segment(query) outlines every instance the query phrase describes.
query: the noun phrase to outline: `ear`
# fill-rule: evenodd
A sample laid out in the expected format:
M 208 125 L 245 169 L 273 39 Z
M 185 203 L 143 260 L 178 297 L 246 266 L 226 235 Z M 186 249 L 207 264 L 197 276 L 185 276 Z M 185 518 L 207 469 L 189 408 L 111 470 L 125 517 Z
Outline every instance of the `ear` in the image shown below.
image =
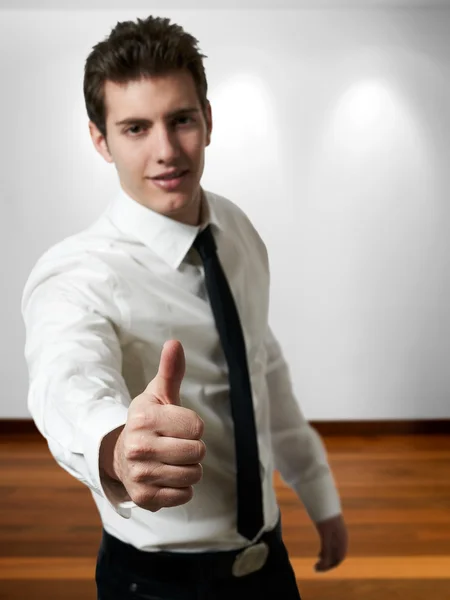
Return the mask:
M 212 119 L 212 111 L 211 106 L 209 101 L 207 101 L 206 110 L 206 121 L 207 127 L 206 146 L 209 146 L 211 141 L 211 135 L 213 126 Z
M 89 120 L 89 129 L 92 141 L 97 152 L 104 158 L 106 162 L 110 163 L 114 162 L 113 158 L 110 153 L 107 143 L 106 139 L 93 122 Z

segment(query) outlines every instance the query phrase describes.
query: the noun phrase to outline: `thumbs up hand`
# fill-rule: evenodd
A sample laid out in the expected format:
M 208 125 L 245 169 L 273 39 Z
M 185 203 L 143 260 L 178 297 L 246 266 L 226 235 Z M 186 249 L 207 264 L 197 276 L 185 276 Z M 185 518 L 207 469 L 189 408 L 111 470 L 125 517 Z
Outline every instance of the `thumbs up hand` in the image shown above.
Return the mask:
M 122 482 L 130 497 L 138 506 L 154 512 L 164 507 L 172 507 L 188 503 L 193 496 L 193 485 L 199 482 L 202 476 L 201 462 L 205 455 L 205 446 L 201 439 L 204 423 L 194 411 L 180 406 L 180 386 L 185 373 L 185 360 L 183 348 L 180 342 L 172 340 L 165 343 L 162 351 L 158 373 L 143 392 L 133 400 L 129 408 L 127 422 L 116 438 L 113 455 L 112 476 Z

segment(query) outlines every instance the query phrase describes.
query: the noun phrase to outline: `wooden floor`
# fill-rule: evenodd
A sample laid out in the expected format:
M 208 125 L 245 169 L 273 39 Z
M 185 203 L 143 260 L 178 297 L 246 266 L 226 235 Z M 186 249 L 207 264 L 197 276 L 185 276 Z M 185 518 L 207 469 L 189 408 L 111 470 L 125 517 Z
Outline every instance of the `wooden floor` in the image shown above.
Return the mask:
M 318 549 L 316 532 L 299 501 L 276 477 L 277 491 L 282 509 L 285 541 L 290 552 L 303 600 L 450 600 L 450 436 L 437 435 L 421 436 L 408 435 L 384 437 L 349 437 L 333 436 L 325 438 L 331 463 L 341 492 L 350 534 L 350 553 L 345 563 L 328 574 L 316 574 L 313 569 Z M 92 600 L 96 598 L 93 578 L 96 554 L 100 537 L 100 521 L 89 491 L 54 463 L 43 439 L 33 435 L 22 434 L 13 436 L 2 435 L 0 442 L 0 600 Z

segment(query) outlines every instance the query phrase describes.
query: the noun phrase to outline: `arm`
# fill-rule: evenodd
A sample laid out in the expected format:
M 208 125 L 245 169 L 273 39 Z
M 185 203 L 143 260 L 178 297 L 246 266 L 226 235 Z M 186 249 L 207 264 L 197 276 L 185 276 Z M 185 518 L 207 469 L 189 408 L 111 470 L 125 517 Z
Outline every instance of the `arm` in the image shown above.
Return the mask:
M 341 513 L 340 500 L 328 462 L 326 452 L 320 436 L 307 422 L 293 394 L 289 370 L 284 358 L 279 344 L 269 328 L 266 340 L 267 358 L 266 377 L 270 404 L 271 426 L 271 436 L 276 468 L 280 473 L 283 479 L 296 493 L 303 503 L 311 519 L 316 523 L 337 515 Z
M 117 303 L 111 302 L 116 288 L 112 275 L 101 261 L 89 257 L 89 268 L 74 264 L 64 269 L 46 268 L 40 263 L 27 281 L 22 298 L 22 312 L 26 333 L 25 356 L 29 372 L 28 408 L 40 432 L 46 439 L 50 450 L 59 465 L 97 494 L 105 497 L 119 514 L 129 518 L 132 503 L 120 482 L 114 482 L 99 465 L 99 452 L 103 438 L 126 423 L 128 409 L 131 399 L 121 372 L 122 353 L 113 320 L 123 318 Z M 99 298 L 90 292 L 88 277 L 100 279 L 104 298 Z M 105 306 L 111 307 L 111 314 L 105 315 Z

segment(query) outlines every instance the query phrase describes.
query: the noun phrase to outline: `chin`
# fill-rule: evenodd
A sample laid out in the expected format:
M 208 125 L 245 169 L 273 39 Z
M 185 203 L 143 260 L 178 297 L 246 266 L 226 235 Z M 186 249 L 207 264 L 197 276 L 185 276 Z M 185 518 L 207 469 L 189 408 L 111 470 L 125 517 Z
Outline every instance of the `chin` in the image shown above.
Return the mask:
M 158 205 L 163 211 L 168 213 L 177 212 L 184 209 L 188 207 L 192 204 L 192 195 L 184 193 L 176 192 L 168 193 L 164 195 L 158 199 Z
M 170 211 L 175 211 L 190 207 L 196 202 L 199 193 L 199 189 L 194 190 L 190 187 L 187 189 L 183 189 L 158 193 L 157 199 L 155 198 L 157 204 L 162 207 L 165 206 Z

